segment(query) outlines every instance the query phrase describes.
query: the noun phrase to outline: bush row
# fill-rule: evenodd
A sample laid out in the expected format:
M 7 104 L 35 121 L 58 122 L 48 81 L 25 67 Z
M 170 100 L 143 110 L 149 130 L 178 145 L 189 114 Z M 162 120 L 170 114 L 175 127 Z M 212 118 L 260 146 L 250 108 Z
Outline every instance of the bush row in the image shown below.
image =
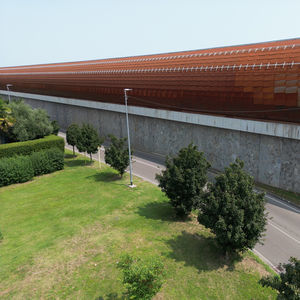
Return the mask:
M 51 135 L 40 139 L 21 142 L 12 143 L 0 145 L 0 159 L 7 157 L 31 155 L 33 152 L 37 152 L 45 149 L 56 148 L 61 149 L 59 150 L 64 151 L 64 145 L 65 147 L 64 138 L 53 135 Z
M 64 168 L 64 152 L 56 148 L 35 152 L 31 155 L 25 156 L 19 156 L 7 158 L 0 159 L 0 187 L 16 183 L 20 183 L 25 182 L 31 180 L 35 176 L 50 173 Z

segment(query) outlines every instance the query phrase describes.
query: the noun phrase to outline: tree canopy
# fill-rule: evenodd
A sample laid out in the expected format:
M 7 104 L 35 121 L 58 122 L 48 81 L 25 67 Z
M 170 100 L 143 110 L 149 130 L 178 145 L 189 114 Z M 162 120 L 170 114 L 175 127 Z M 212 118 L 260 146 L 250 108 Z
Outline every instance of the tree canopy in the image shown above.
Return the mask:
M 9 106 L 1 99 L 0 100 L 0 133 L 6 134 L 8 131 L 10 127 L 12 127 L 15 120 L 12 115 L 12 112 Z
M 22 141 L 31 140 L 43 137 L 49 135 L 53 132 L 53 128 L 50 120 L 48 115 L 46 111 L 42 109 L 33 109 L 22 101 L 14 101 L 9 104 L 13 116 L 15 120 L 11 129 L 9 133 L 9 138 L 14 141 Z
M 90 156 L 90 160 L 92 160 L 92 153 L 97 153 L 98 149 L 99 146 L 103 143 L 103 139 L 100 139 L 100 138 L 96 130 L 89 124 L 83 124 L 80 129 L 76 144 L 77 147 L 80 152 L 86 152 L 91 155 Z
M 270 287 L 278 292 L 278 299 L 300 300 L 300 260 L 296 258 L 292 257 L 288 260 L 291 263 L 283 264 L 284 271 L 280 273 L 280 276 L 273 276 L 263 277 L 260 281 L 260 285 Z
M 109 135 L 110 141 L 110 146 L 105 148 L 105 162 L 118 171 L 121 177 L 122 177 L 125 172 L 125 171 L 129 164 L 129 154 L 128 147 L 125 146 L 126 138 L 122 138 L 118 139 L 114 136 L 113 135 Z
M 207 182 L 207 172 L 210 167 L 210 163 L 205 158 L 203 152 L 200 152 L 195 145 L 191 144 L 189 146 L 180 150 L 178 156 L 171 159 L 169 158 L 166 159 L 166 169 L 161 174 L 157 174 L 156 178 L 159 182 L 159 186 L 169 199 L 171 204 L 175 209 L 178 216 L 186 216 L 190 213 L 192 209 L 196 207 L 198 202 L 202 197 L 204 193 L 203 190 Z
M 217 242 L 221 246 L 225 253 L 229 253 L 243 251 L 249 248 L 252 249 L 261 238 L 266 225 L 265 204 L 264 193 L 255 193 L 253 189 L 254 187 L 254 179 L 243 170 L 243 161 L 237 160 L 225 169 L 225 173 L 215 178 L 215 183 L 208 186 L 209 192 L 205 195 L 204 200 L 200 202 L 199 209 L 198 222 L 211 229 L 214 234 L 215 232 Z
M 67 129 L 66 133 L 66 137 L 67 143 L 73 147 L 73 156 L 75 156 L 75 149 L 74 149 L 77 144 L 77 141 L 80 134 L 80 127 L 78 125 L 73 123 Z

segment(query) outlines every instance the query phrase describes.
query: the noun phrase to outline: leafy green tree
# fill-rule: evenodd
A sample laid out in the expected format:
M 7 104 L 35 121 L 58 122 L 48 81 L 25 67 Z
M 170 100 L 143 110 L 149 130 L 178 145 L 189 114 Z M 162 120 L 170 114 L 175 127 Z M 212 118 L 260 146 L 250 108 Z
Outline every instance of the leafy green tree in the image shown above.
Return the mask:
M 75 158 L 75 146 L 77 145 L 77 141 L 80 134 L 80 127 L 76 124 L 71 124 L 67 129 L 66 133 L 66 137 L 67 143 L 73 147 L 73 155 Z
M 0 100 L 0 133 L 7 134 L 8 131 L 10 127 L 12 127 L 15 120 L 14 119 L 10 108 L 1 98 Z
M 272 276 L 264 277 L 259 281 L 262 286 L 270 287 L 275 290 L 279 292 L 277 299 L 300 300 L 300 260 L 293 257 L 291 257 L 288 264 L 283 264 L 284 272 L 281 272 L 279 276 Z
M 159 186 L 169 199 L 171 204 L 175 209 L 177 216 L 187 216 L 191 211 L 191 210 L 197 206 L 198 201 L 200 201 L 204 193 L 203 190 L 207 182 L 207 172 L 210 167 L 210 163 L 205 158 L 203 152 L 199 152 L 196 146 L 191 143 L 189 146 L 180 150 L 178 156 L 172 159 L 168 158 L 166 160 L 166 170 L 163 171 L 161 175 L 157 173 L 156 178 L 159 182 Z
M 92 153 L 97 153 L 98 149 L 98 148 L 103 142 L 103 140 L 99 138 L 99 136 L 97 132 L 91 125 L 87 124 L 83 124 L 81 128 L 80 129 L 80 133 L 77 139 L 77 141 L 76 145 L 79 151 L 82 152 L 86 152 L 91 155 L 90 156 L 90 160 L 92 161 Z
M 51 124 L 53 128 L 53 132 L 52 133 L 56 135 L 58 135 L 58 134 L 60 127 L 57 121 L 56 120 L 52 120 L 54 121 L 51 121 Z
M 126 138 L 122 138 L 118 139 L 114 136 L 113 135 L 109 135 L 110 141 L 111 141 L 110 146 L 105 148 L 105 162 L 118 171 L 121 177 L 122 177 L 125 172 L 125 171 L 129 164 L 129 156 L 128 147 L 125 147 Z
M 122 256 L 118 264 L 118 268 L 120 268 L 123 272 L 123 283 L 127 289 L 128 299 L 152 299 L 155 295 L 160 289 L 162 285 L 163 281 L 162 281 L 164 273 L 163 270 L 163 265 L 159 259 L 155 258 L 148 258 L 145 262 L 138 258 L 134 258 L 128 254 L 123 256 Z
M 41 109 L 33 109 L 22 101 L 15 101 L 10 103 L 10 107 L 12 111 L 12 115 L 15 120 L 10 133 L 10 139 L 17 141 L 22 141 L 31 140 L 43 137 L 49 135 L 53 132 L 53 128 L 50 121 L 48 116 L 45 110 Z
M 230 254 L 234 252 L 243 251 L 249 248 L 252 249 L 261 238 L 266 225 L 265 204 L 264 193 L 254 193 L 254 179 L 243 170 L 243 162 L 237 159 L 235 163 L 230 164 L 230 166 L 225 169 L 225 173 L 215 178 L 215 184 L 210 184 L 208 188 L 210 192 L 205 195 L 204 201 L 200 202 L 199 209 L 198 222 L 211 229 L 214 234 L 215 232 L 217 242 L 222 248 L 226 254 Z

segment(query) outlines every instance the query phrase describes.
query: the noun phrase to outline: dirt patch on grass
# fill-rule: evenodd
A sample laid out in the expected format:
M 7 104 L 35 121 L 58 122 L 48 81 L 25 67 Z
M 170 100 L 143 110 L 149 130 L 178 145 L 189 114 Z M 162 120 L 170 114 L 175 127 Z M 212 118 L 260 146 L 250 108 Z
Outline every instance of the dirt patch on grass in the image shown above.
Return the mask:
M 258 273 L 261 277 L 264 276 L 270 275 L 270 273 L 266 270 L 264 266 L 253 259 L 254 258 L 249 257 L 245 257 L 243 260 L 236 265 L 236 268 L 239 269 L 246 271 L 247 273 L 251 273 L 253 274 Z

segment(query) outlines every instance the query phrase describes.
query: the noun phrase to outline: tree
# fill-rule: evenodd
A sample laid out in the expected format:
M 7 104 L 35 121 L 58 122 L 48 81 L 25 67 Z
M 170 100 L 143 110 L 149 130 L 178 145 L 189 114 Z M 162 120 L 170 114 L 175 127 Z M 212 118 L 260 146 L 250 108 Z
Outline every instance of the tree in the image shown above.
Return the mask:
M 53 132 L 52 133 L 56 135 L 58 135 L 58 134 L 60 127 L 57 121 L 56 120 L 52 120 L 54 121 L 51 121 L 51 124 L 53 128 Z
M 259 281 L 262 286 L 270 287 L 278 291 L 278 299 L 300 300 L 300 260 L 293 257 L 291 257 L 288 264 L 283 264 L 284 272 L 281 272 L 279 276 L 272 276 L 264 277 Z
M 7 131 L 8 133 L 10 127 L 12 127 L 15 120 L 14 119 L 10 108 L 1 98 L 0 101 L 0 133 L 7 134 Z
M 67 143 L 71 145 L 73 148 L 73 155 L 75 158 L 75 149 L 74 149 L 77 144 L 77 141 L 80 134 L 80 127 L 76 124 L 71 124 L 67 129 L 66 133 L 66 137 Z
M 127 140 L 126 138 L 122 138 L 118 139 L 114 136 L 113 135 L 109 135 L 110 141 L 111 141 L 110 146 L 105 148 L 105 162 L 118 171 L 121 177 L 122 177 L 125 172 L 125 171 L 129 164 L 129 154 L 128 149 L 129 148 L 125 147 L 125 143 Z
M 118 268 L 122 269 L 123 273 L 123 283 L 127 289 L 128 299 L 152 299 L 155 295 L 160 289 L 162 285 L 163 281 L 162 281 L 164 273 L 163 270 L 163 265 L 159 259 L 152 257 L 144 261 L 138 258 L 134 258 L 127 254 L 122 256 L 118 264 Z
M 199 152 L 196 146 L 191 143 L 189 146 L 180 150 L 178 156 L 172 159 L 168 158 L 166 160 L 166 170 L 163 171 L 161 175 L 157 173 L 156 178 L 159 182 L 159 186 L 169 199 L 171 204 L 175 209 L 177 216 L 187 216 L 191 211 L 191 210 L 197 206 L 197 202 L 203 197 L 203 189 L 207 182 L 207 172 L 210 167 L 210 163 L 205 158 L 203 152 Z
M 31 140 L 43 137 L 49 135 L 53 132 L 53 128 L 50 121 L 48 116 L 45 110 L 41 109 L 33 109 L 22 101 L 15 101 L 10 103 L 10 107 L 12 111 L 12 116 L 14 117 L 15 121 L 10 132 L 10 140 L 21 141 Z
M 215 178 L 215 184 L 210 184 L 208 188 L 209 192 L 205 195 L 204 199 L 199 206 L 198 222 L 211 229 L 214 234 L 215 232 L 217 242 L 222 248 L 226 254 L 245 250 L 248 248 L 252 249 L 261 238 L 266 225 L 266 218 L 264 210 L 265 202 L 264 193 L 254 193 L 254 179 L 243 170 L 243 162 L 237 159 L 235 163 L 231 163 L 229 167 L 225 169 L 225 173 Z
M 87 124 L 83 124 L 79 131 L 80 133 L 78 136 L 76 145 L 79 151 L 82 152 L 86 152 L 91 155 L 90 156 L 90 160 L 92 161 L 92 153 L 97 153 L 98 149 L 98 147 L 102 144 L 103 140 L 100 139 L 98 134 L 97 132 L 91 125 Z

